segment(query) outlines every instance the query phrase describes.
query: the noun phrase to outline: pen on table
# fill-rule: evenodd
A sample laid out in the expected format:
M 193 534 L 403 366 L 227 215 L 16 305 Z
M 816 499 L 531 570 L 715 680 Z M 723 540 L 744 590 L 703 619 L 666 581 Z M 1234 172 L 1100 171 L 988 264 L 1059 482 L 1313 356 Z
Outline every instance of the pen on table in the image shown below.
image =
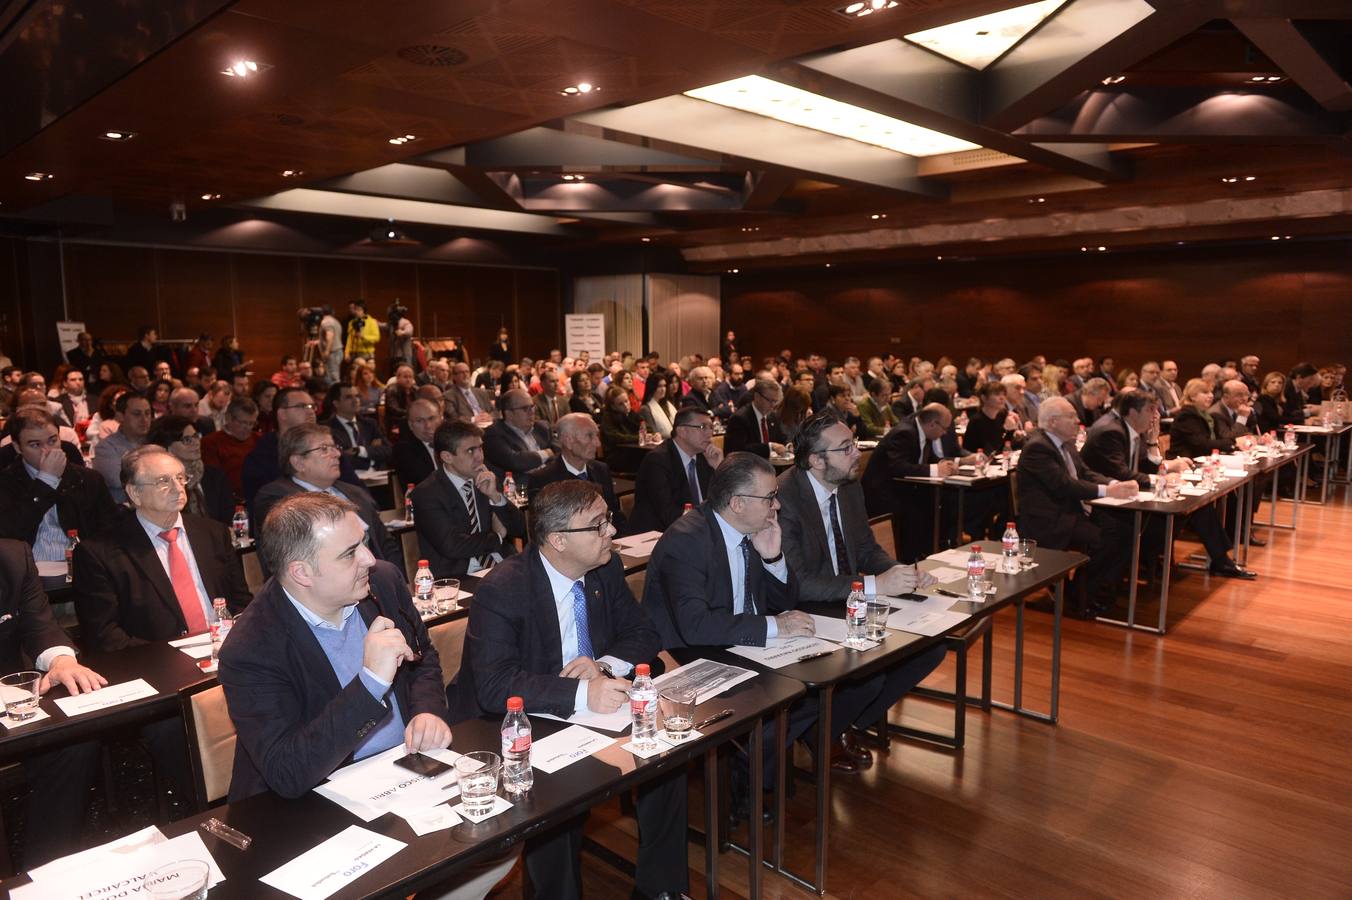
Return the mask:
M 802 655 L 796 659 L 800 662 L 807 661 L 831 655 L 830 651 L 822 651 L 814 653 Z
M 732 716 L 734 711 L 731 709 L 725 709 L 697 723 L 694 727 L 695 730 L 700 730 Z
M 947 597 L 962 599 L 962 595 L 948 590 L 935 587 L 934 592 Z

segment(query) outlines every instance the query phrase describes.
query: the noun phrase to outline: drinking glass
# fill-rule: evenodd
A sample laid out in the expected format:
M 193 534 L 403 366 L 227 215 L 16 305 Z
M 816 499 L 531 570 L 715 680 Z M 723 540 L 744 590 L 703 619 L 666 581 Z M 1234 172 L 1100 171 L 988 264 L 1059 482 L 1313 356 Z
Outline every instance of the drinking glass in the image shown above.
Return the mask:
M 444 578 L 434 581 L 433 592 L 436 614 L 443 614 L 458 609 L 459 580 L 455 578 Z
M 35 671 L 23 671 L 0 678 L 0 697 L 3 697 L 6 713 L 15 721 L 23 721 L 34 717 L 39 709 L 39 694 L 38 689 L 43 674 Z
M 1034 565 L 1037 546 L 1037 541 L 1029 538 L 1021 538 L 1019 544 L 1020 567 L 1024 570 L 1031 569 Z
M 160 867 L 146 874 L 144 892 L 146 900 L 206 900 L 211 869 L 206 861 L 199 860 L 181 860 Z
M 866 611 L 866 635 L 869 640 L 880 641 L 885 637 L 886 632 L 885 623 L 891 612 L 891 605 L 884 597 L 872 597 L 867 600 Z
M 680 687 L 670 687 L 660 692 L 658 701 L 663 720 L 663 726 L 668 740 L 674 743 L 682 742 L 688 738 L 692 729 L 694 709 L 696 704 L 696 694 L 694 690 Z
M 460 789 L 464 814 L 473 823 L 487 818 L 494 809 L 501 770 L 501 756 L 490 751 L 474 751 L 458 757 L 455 763 Z

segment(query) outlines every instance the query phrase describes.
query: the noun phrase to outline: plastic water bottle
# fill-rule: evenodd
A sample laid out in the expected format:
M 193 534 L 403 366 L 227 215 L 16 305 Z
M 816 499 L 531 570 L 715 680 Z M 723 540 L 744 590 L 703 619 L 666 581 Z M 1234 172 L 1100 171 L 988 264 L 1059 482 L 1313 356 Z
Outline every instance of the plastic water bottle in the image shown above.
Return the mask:
M 427 559 L 420 559 L 414 578 L 414 593 L 415 605 L 421 614 L 434 607 L 435 602 L 434 595 L 434 577 Z
M 75 549 L 79 542 L 78 529 L 70 529 L 66 531 L 67 537 L 67 544 L 65 550 L 65 558 L 66 566 L 65 583 L 69 584 L 73 582 L 73 560 Z
M 1224 470 L 1219 449 L 1212 449 L 1209 461 L 1213 470 L 1213 480 L 1218 483 L 1223 480 L 1224 474 Z
M 1295 449 L 1296 445 L 1296 434 L 1293 425 L 1288 424 L 1285 428 L 1284 437 L 1284 444 L 1287 449 Z
M 1078 429 L 1076 441 L 1076 447 L 1077 451 L 1081 451 L 1087 439 L 1087 432 L 1085 427 L 1082 423 Z
M 686 502 L 683 507 L 682 516 L 690 512 L 694 509 L 694 504 Z
M 635 676 L 629 693 L 632 722 L 632 740 L 636 748 L 646 751 L 656 749 L 658 745 L 656 734 L 657 691 L 652 681 L 649 664 L 637 664 L 635 668 Z
M 983 449 L 978 448 L 974 462 L 975 476 L 982 477 L 986 475 L 986 471 L 989 461 L 985 454 Z
M 979 545 L 972 545 L 967 564 L 969 597 L 975 602 L 984 602 L 985 596 L 985 586 L 986 564 Z
M 501 724 L 502 776 L 503 787 L 508 794 L 519 795 L 530 791 L 533 786 L 533 771 L 530 759 L 532 740 L 531 724 L 524 710 L 523 698 L 515 696 L 507 699 L 507 712 Z
M 503 493 L 507 500 L 515 505 L 517 501 L 517 489 L 515 480 L 512 472 L 508 471 L 505 475 L 502 486 Z
M 414 485 L 409 485 L 405 491 L 403 516 L 404 522 L 408 525 L 413 525 L 415 521 L 414 501 L 412 496 L 414 489 Z
M 248 538 L 250 527 L 249 518 L 244 504 L 237 504 L 235 509 L 231 525 L 233 542 L 236 547 L 243 546 Z
M 867 638 L 867 601 L 864 591 L 864 585 L 862 581 L 854 581 L 851 585 L 851 589 L 846 601 L 846 616 L 847 638 L 846 643 L 852 646 L 861 645 Z
M 646 425 L 646 422 L 640 422 L 638 434 L 638 442 L 641 447 L 648 443 L 648 433 Z
M 1002 536 L 1002 550 L 1001 571 L 1008 573 L 1016 573 L 1020 570 L 1019 555 L 1019 536 L 1014 521 L 1006 523 L 1006 528 Z
M 229 611 L 224 597 L 215 597 L 212 602 L 215 619 L 211 624 L 209 628 L 211 640 L 211 657 L 213 661 L 218 661 L 221 647 L 233 625 L 233 617 Z

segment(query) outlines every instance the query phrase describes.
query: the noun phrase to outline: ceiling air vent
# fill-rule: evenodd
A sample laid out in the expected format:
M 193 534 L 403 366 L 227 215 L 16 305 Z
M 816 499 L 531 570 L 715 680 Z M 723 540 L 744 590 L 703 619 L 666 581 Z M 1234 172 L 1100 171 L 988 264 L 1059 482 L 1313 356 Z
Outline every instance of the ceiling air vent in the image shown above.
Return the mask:
M 402 47 L 397 51 L 397 55 L 402 59 L 413 64 L 425 66 L 440 67 L 458 66 L 467 62 L 468 57 L 463 51 L 447 46 L 427 44 Z

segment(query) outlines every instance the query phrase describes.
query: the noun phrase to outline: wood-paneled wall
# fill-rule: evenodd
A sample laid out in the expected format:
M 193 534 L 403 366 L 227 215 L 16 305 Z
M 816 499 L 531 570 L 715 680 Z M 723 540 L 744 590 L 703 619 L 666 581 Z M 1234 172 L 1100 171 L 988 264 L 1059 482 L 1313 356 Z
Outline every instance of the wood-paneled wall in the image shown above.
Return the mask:
M 282 353 L 298 353 L 302 339 L 296 313 L 303 306 L 331 304 L 341 319 L 351 298 L 365 297 L 370 312 L 383 322 L 390 303 L 398 297 L 408 307 L 418 336 L 461 336 L 473 354 L 482 356 L 502 324 L 511 330 L 514 345 L 526 354 L 541 354 L 561 341 L 562 312 L 558 272 L 551 270 L 468 266 L 419 262 L 381 261 L 68 243 L 63 247 L 67 306 L 72 320 L 83 320 L 92 332 L 108 340 L 133 340 L 139 324 L 156 325 L 163 339 L 191 338 L 204 331 L 217 337 L 236 333 L 246 356 L 256 360 L 255 372 L 266 376 L 275 370 Z
M 891 352 L 903 355 L 1026 359 L 1040 352 L 1050 358 L 1113 355 L 1119 367 L 1137 368 L 1145 359 L 1176 358 L 1185 377 L 1210 361 L 1257 352 L 1265 369 L 1286 369 L 1301 359 L 1317 364 L 1352 357 L 1352 260 L 1344 243 L 1285 244 L 1242 248 L 1180 248 L 1175 252 L 1110 253 L 1048 259 L 943 263 L 861 272 L 840 269 L 744 274 L 723 277 L 723 327 L 737 330 L 740 344 L 759 358 L 787 347 L 800 355 L 814 350 L 835 359 Z

